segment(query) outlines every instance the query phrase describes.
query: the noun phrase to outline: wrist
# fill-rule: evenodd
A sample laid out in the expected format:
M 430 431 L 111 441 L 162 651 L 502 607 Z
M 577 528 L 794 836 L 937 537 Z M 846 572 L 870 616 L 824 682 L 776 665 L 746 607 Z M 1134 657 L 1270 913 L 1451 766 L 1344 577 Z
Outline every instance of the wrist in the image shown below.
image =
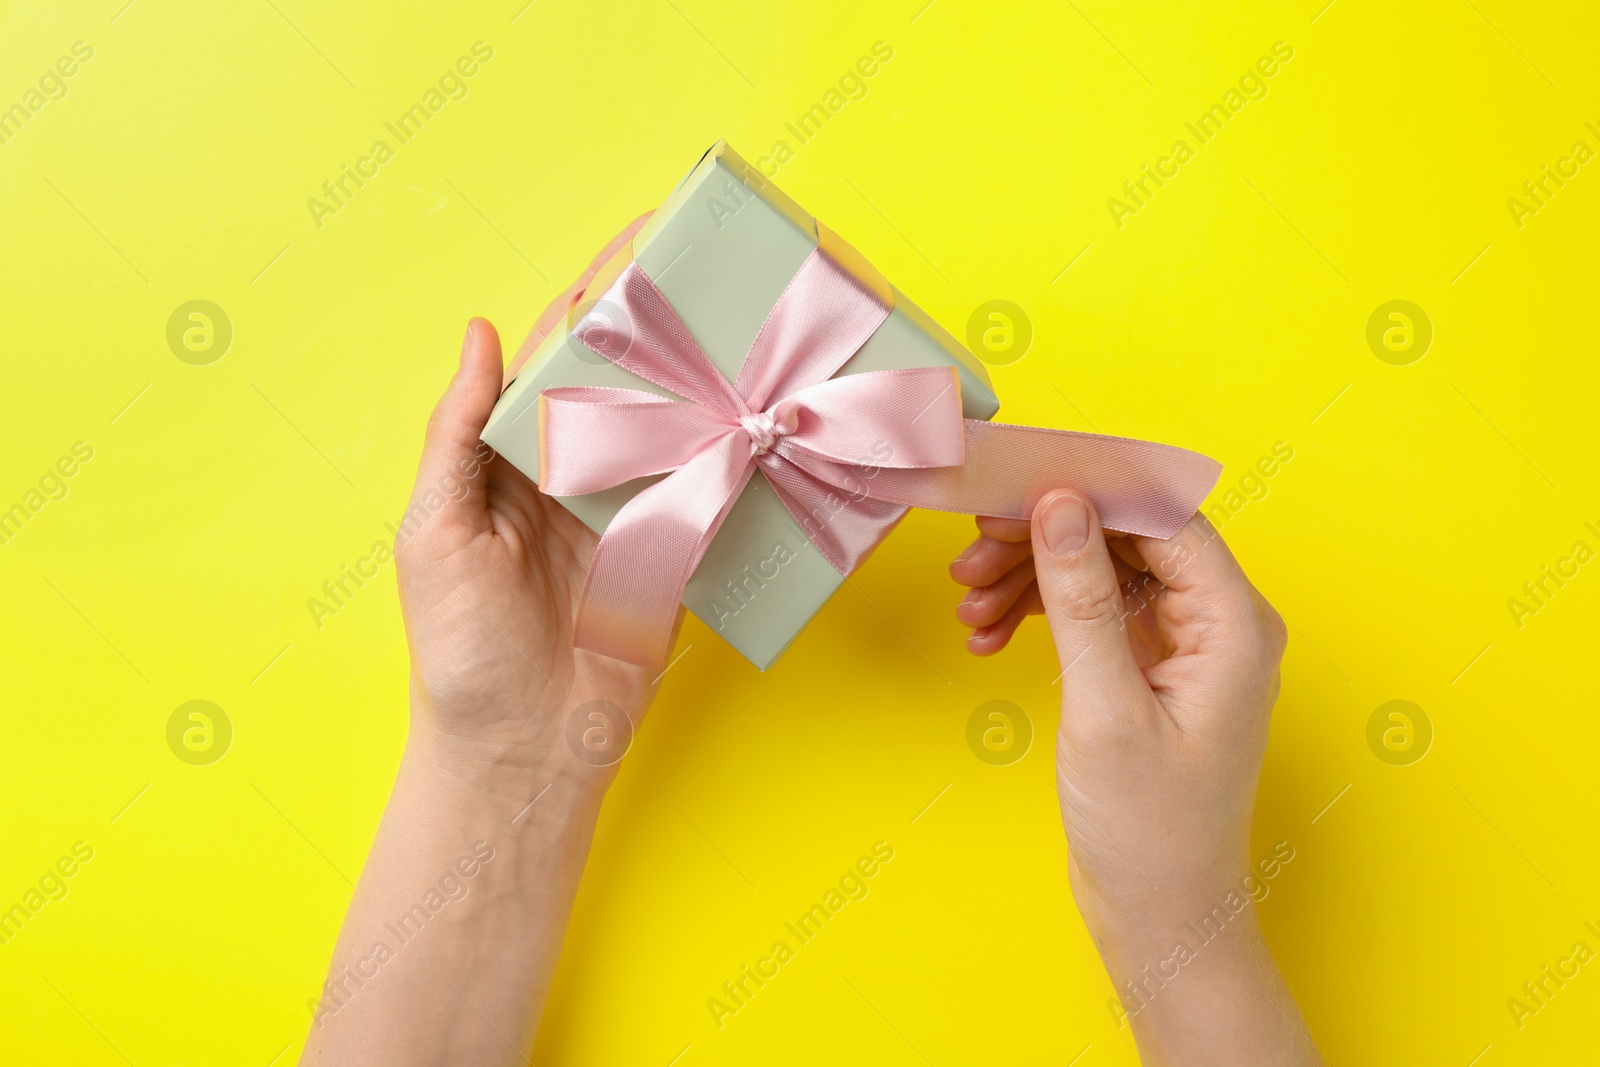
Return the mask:
M 625 684 L 605 687 L 617 693 L 616 701 L 601 699 L 584 700 L 569 678 L 517 699 L 438 701 L 414 675 L 411 691 L 411 726 L 406 747 L 407 761 L 428 767 L 435 774 L 487 792 L 517 791 L 533 783 L 537 790 L 551 784 L 568 793 L 586 798 L 596 809 L 616 775 L 617 766 L 630 744 L 654 691 L 630 692 Z
M 584 765 L 553 745 L 533 747 L 444 732 L 416 723 L 406 744 L 400 774 L 400 785 L 440 803 L 442 809 L 459 813 L 463 818 L 521 828 L 533 822 L 561 828 L 593 829 L 605 791 L 614 774 Z

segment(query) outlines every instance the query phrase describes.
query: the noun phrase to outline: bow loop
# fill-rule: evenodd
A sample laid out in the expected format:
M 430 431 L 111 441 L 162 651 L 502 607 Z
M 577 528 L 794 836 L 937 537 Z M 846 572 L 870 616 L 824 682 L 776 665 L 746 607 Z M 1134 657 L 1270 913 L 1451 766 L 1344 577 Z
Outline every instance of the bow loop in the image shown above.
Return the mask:
M 780 454 L 803 466 L 808 457 L 861 467 L 942 467 L 962 464 L 965 450 L 959 381 L 953 367 L 923 367 L 851 374 L 823 381 L 782 398 L 773 405 L 773 412 L 791 417 L 796 427 L 777 445 Z
M 663 295 L 635 261 L 629 264 L 606 291 L 572 327 L 572 335 L 589 349 L 627 371 L 692 402 L 736 416 L 749 413 L 749 405 L 705 355 Z
M 632 479 L 665 473 L 680 468 L 711 443 L 739 428 L 738 423 L 715 409 L 636 390 L 606 387 L 563 387 L 544 390 L 539 399 L 539 416 L 542 435 L 539 484 L 546 493 L 557 496 L 577 496 L 609 489 Z

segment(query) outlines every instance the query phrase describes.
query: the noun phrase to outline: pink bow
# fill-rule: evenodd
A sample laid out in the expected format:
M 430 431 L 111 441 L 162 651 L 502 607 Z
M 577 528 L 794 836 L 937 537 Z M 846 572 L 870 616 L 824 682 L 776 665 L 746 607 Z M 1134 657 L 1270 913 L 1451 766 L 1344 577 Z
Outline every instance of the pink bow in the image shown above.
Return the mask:
M 957 371 L 942 366 L 834 375 L 889 316 L 888 286 L 869 286 L 820 246 L 804 262 L 764 322 L 733 384 L 712 365 L 649 277 L 631 263 L 572 330 L 579 341 L 620 367 L 684 399 L 620 388 L 569 387 L 545 389 L 539 400 L 541 488 L 555 497 L 591 494 L 637 478 L 666 474 L 623 505 L 599 540 L 580 600 L 575 639 L 577 646 L 655 669 L 665 662 L 678 603 L 711 540 L 757 466 L 818 551 L 841 573 L 849 574 L 874 550 L 910 506 L 1026 519 L 1045 491 L 1070 486 L 1094 501 L 1105 527 L 1165 539 L 1181 528 L 1216 481 L 1221 465 L 1198 453 L 1148 442 L 963 419 Z

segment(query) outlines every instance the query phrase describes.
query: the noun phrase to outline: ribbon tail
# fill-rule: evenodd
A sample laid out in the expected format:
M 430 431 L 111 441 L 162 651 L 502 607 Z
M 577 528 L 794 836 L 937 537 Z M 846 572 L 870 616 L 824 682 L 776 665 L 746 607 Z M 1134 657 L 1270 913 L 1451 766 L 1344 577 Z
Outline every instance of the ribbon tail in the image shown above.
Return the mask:
M 835 481 L 825 481 L 809 471 L 770 454 L 761 458 L 761 469 L 804 536 L 835 569 L 846 576 L 858 568 L 905 515 L 907 507 L 871 497 L 867 471 L 844 467 Z
M 1041 497 L 1061 487 L 1080 492 L 1096 506 L 1104 529 L 1167 540 L 1181 530 L 1216 483 L 1223 466 L 1207 456 L 1178 447 L 1127 438 L 985 422 L 965 419 L 966 461 L 960 466 L 912 469 L 880 468 L 867 483 L 867 492 L 875 499 L 930 509 L 1027 520 Z
M 735 432 L 713 443 L 667 477 L 638 493 L 616 514 L 595 548 L 579 603 L 574 635 L 575 646 L 654 670 L 666 664 L 678 609 L 686 586 L 714 536 L 754 470 L 748 438 Z

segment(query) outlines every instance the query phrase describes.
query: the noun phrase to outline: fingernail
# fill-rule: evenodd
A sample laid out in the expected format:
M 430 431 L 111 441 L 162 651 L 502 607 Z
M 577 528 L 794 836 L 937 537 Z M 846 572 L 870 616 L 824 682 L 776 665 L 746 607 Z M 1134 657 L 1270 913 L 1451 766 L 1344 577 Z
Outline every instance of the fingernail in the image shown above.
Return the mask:
M 1045 541 L 1053 555 L 1064 556 L 1081 549 L 1087 541 L 1089 529 L 1089 516 L 1084 503 L 1075 496 L 1063 495 L 1053 499 L 1042 517 L 1042 528 Z
M 464 362 L 472 342 L 475 323 L 474 321 L 469 320 L 463 340 L 461 352 L 461 358 Z
M 961 606 L 972 604 L 976 604 L 983 599 L 983 592 L 979 589 L 971 589 L 966 594 L 961 602 Z

